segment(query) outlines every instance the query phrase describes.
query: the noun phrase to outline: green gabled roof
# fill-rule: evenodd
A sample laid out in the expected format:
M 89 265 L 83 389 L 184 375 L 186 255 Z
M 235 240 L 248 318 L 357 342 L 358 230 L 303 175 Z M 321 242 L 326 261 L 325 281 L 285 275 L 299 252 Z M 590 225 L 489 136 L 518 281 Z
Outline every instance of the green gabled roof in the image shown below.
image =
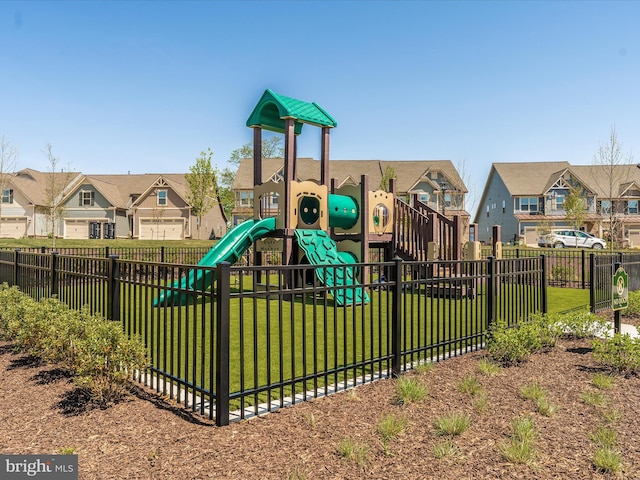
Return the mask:
M 259 126 L 265 129 L 280 133 L 284 133 L 285 123 L 284 118 L 295 118 L 295 125 L 294 130 L 296 135 L 301 133 L 302 127 L 305 123 L 323 127 L 336 127 L 337 123 L 327 112 L 314 102 L 312 103 L 305 102 L 277 94 L 267 88 L 245 124 L 249 127 Z

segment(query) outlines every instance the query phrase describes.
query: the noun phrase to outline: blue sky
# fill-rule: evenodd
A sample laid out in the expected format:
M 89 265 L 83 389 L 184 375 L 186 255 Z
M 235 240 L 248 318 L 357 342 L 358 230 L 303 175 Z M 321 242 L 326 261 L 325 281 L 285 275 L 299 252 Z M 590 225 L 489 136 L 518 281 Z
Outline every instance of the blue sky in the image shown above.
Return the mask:
M 472 197 L 478 198 L 493 162 L 560 161 L 588 165 L 614 126 L 626 153 L 640 147 L 640 29 L 640 2 L 553 2 L 301 1 L 92 2 L 0 2 L 0 132 L 19 149 L 18 168 L 49 169 L 43 150 L 48 142 L 62 165 L 87 173 L 185 173 L 202 150 L 213 149 L 215 162 L 223 168 L 231 152 L 251 140 L 251 130 L 244 124 L 266 87 L 286 96 L 318 103 L 339 122 L 331 137 L 331 159 L 429 160 L 448 159 L 461 166 Z M 307 125 L 299 139 L 299 156 L 320 157 L 319 131 Z

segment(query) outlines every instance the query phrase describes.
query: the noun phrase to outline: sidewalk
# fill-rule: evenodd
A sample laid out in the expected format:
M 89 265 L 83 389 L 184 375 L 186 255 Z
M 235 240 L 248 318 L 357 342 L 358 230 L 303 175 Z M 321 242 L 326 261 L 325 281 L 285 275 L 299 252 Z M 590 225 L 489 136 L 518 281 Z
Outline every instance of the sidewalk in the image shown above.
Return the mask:
M 627 334 L 631 337 L 639 337 L 638 332 L 636 328 L 636 326 L 622 323 L 621 326 L 621 332 L 619 332 L 623 334 Z M 611 332 L 613 335 L 614 327 L 614 323 L 612 322 L 608 322 L 611 326 Z

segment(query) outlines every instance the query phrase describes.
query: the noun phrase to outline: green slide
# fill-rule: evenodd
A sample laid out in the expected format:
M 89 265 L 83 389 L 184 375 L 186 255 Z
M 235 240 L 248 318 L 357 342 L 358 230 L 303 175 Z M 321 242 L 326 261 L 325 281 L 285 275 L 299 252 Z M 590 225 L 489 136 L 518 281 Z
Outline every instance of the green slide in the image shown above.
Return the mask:
M 223 261 L 235 263 L 246 250 L 257 240 L 274 231 L 276 227 L 276 217 L 272 217 L 259 220 L 248 220 L 239 224 L 229 231 L 219 242 L 214 245 L 198 264 L 202 266 L 214 266 Z M 172 289 L 193 290 L 195 286 L 200 289 L 208 288 L 215 279 L 215 273 L 211 270 L 190 270 L 188 275 L 173 284 Z M 177 297 L 175 303 L 182 306 L 187 303 L 188 296 L 185 291 L 172 290 L 168 289 L 161 293 L 159 297 L 155 299 L 154 306 L 169 304 L 173 296 Z
M 349 254 L 345 252 L 338 252 L 336 242 L 323 230 L 303 230 L 297 229 L 295 233 L 298 245 L 305 253 L 310 264 L 317 265 L 348 265 L 352 263 L 348 260 Z M 357 285 L 356 274 L 356 267 L 351 267 L 316 269 L 316 275 L 321 282 L 329 287 L 341 287 Z M 362 287 L 354 288 L 335 288 L 330 291 L 338 305 L 347 305 L 369 303 L 369 297 Z

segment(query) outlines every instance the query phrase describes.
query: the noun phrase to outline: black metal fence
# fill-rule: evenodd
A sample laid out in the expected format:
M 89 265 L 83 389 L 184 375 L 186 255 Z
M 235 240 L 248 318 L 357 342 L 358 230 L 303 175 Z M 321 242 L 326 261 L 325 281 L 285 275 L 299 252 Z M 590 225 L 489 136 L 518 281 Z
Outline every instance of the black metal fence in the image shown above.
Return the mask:
M 0 250 L 0 281 L 18 286 L 36 299 L 55 295 L 72 308 L 88 307 L 91 311 L 121 322 L 128 335 L 140 337 L 147 349 L 150 367 L 138 377 L 140 382 L 215 420 L 220 425 L 360 384 L 398 374 L 422 362 L 435 361 L 482 348 L 490 323 L 500 320 L 511 324 L 527 319 L 533 312 L 546 311 L 546 263 L 542 257 L 445 262 L 404 262 L 400 260 L 352 265 L 234 266 L 223 263 L 214 268 L 200 266 L 128 260 L 112 256 L 104 258 Z M 326 278 L 344 278 L 355 267 L 361 281 L 335 285 Z M 198 280 L 190 288 L 183 279 L 191 275 Z M 209 288 L 205 280 L 208 275 L 215 279 Z

